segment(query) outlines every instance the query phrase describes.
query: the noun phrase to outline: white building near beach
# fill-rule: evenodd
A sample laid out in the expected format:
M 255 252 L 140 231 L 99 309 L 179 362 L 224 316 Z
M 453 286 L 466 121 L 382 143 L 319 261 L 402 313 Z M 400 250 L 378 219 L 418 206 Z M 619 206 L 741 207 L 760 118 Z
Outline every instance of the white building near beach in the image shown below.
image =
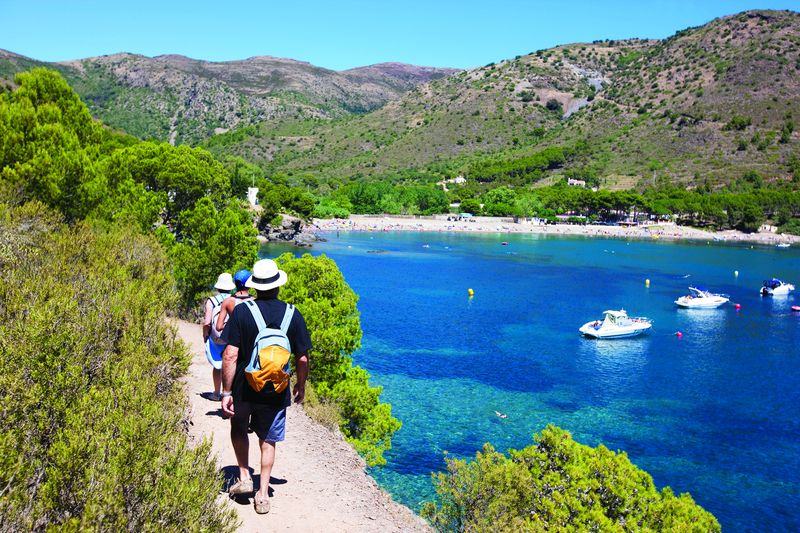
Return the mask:
M 258 206 L 258 201 L 257 196 L 259 189 L 258 187 L 248 187 L 247 194 L 247 198 L 249 203 L 253 206 Z

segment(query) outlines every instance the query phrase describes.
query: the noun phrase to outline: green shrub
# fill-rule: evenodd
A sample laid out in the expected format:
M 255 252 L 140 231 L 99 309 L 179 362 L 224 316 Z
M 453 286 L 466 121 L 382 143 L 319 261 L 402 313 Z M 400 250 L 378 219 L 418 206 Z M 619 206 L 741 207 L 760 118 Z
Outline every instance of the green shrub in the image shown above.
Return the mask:
M 790 220 L 778 228 L 778 233 L 785 233 L 800 236 L 800 219 L 794 219 Z
M 307 254 L 298 259 L 287 253 L 277 258 L 277 262 L 288 275 L 288 282 L 281 290 L 281 298 L 296 305 L 305 319 L 311 336 L 313 348 L 311 355 L 309 379 L 321 403 L 335 404 L 339 414 L 339 427 L 347 440 L 371 465 L 385 464 L 383 453 L 391 447 L 391 437 L 402 425 L 391 414 L 391 405 L 380 402 L 381 388 L 369 386 L 369 374 L 361 368 L 353 365 L 350 356 L 360 345 L 362 333 L 356 304 L 358 297 L 345 281 L 335 262 L 324 256 L 315 257 Z
M 561 104 L 558 100 L 554 99 L 549 99 L 546 103 L 546 107 L 548 110 L 556 112 L 560 114 L 563 113 L 563 109 Z
M 687 493 L 676 497 L 668 487 L 658 492 L 650 475 L 631 463 L 624 452 L 614 453 L 601 445 L 593 448 L 575 442 L 569 433 L 554 426 L 549 426 L 539 435 L 535 436 L 535 444 L 520 450 L 509 450 L 509 458 L 487 443 L 473 461 L 446 459 L 448 472 L 433 474 L 439 501 L 424 504 L 422 514 L 438 531 L 482 531 L 505 532 L 534 531 L 679 531 L 718 532 L 722 529 L 714 517 L 695 503 Z
M 752 120 L 750 117 L 746 117 L 738 115 L 734 115 L 729 121 L 723 128 L 723 130 L 730 130 L 741 131 L 745 129 L 752 124 Z
M 0 205 L 0 302 L 0 410 L 0 485 L 5 489 L 0 504 L 0 522 L 7 531 L 83 530 L 92 531 L 233 531 L 234 514 L 216 502 L 221 481 L 208 443 L 190 449 L 183 427 L 186 402 L 179 378 L 185 371 L 191 357 L 163 316 L 177 297 L 165 254 L 155 240 L 116 226 L 107 230 L 81 222 L 70 228 L 56 222 L 57 217 L 38 203 L 15 208 Z

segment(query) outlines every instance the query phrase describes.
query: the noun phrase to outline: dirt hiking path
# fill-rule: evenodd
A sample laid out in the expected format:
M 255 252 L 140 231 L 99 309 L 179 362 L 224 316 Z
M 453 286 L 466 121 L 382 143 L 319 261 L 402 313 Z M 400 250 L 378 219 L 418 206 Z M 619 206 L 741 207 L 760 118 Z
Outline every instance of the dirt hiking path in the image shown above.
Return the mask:
M 256 515 L 251 497 L 236 501 L 228 498 L 227 488 L 239 474 L 229 437 L 229 422 L 221 418 L 220 404 L 204 398 L 201 394 L 212 391 L 211 368 L 205 358 L 200 325 L 176 320 L 177 331 L 190 348 L 194 358 L 184 382 L 191 410 L 188 415 L 190 439 L 196 443 L 211 439 L 218 464 L 225 476 L 225 487 L 219 498 L 236 509 L 241 523 L 239 531 L 246 532 L 290 531 L 307 532 L 398 532 L 431 531 L 424 522 L 407 508 L 396 503 L 365 472 L 365 463 L 342 437 L 313 422 L 302 409 L 293 404 L 287 412 L 286 440 L 277 445 L 276 458 L 271 477 L 271 511 L 265 515 Z M 260 464 L 257 438 L 251 434 L 250 464 L 257 487 Z

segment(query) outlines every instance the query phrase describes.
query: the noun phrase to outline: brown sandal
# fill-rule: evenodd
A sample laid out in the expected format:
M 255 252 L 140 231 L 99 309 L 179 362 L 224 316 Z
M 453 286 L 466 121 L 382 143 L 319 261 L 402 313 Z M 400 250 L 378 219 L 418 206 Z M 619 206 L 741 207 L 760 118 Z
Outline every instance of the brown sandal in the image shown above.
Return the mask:
M 257 494 L 254 498 L 254 509 L 257 514 L 267 514 L 270 510 L 270 501 L 268 497 L 260 501 L 259 500 Z

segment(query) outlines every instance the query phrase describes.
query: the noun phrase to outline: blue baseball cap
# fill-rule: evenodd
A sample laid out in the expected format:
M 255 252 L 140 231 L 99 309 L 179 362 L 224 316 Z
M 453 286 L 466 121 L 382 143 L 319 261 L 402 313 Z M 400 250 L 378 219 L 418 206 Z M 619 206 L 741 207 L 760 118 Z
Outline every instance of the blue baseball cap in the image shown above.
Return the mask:
M 252 275 L 250 271 L 245 269 L 237 271 L 234 275 L 234 279 L 238 288 L 244 288 L 247 282 Z

